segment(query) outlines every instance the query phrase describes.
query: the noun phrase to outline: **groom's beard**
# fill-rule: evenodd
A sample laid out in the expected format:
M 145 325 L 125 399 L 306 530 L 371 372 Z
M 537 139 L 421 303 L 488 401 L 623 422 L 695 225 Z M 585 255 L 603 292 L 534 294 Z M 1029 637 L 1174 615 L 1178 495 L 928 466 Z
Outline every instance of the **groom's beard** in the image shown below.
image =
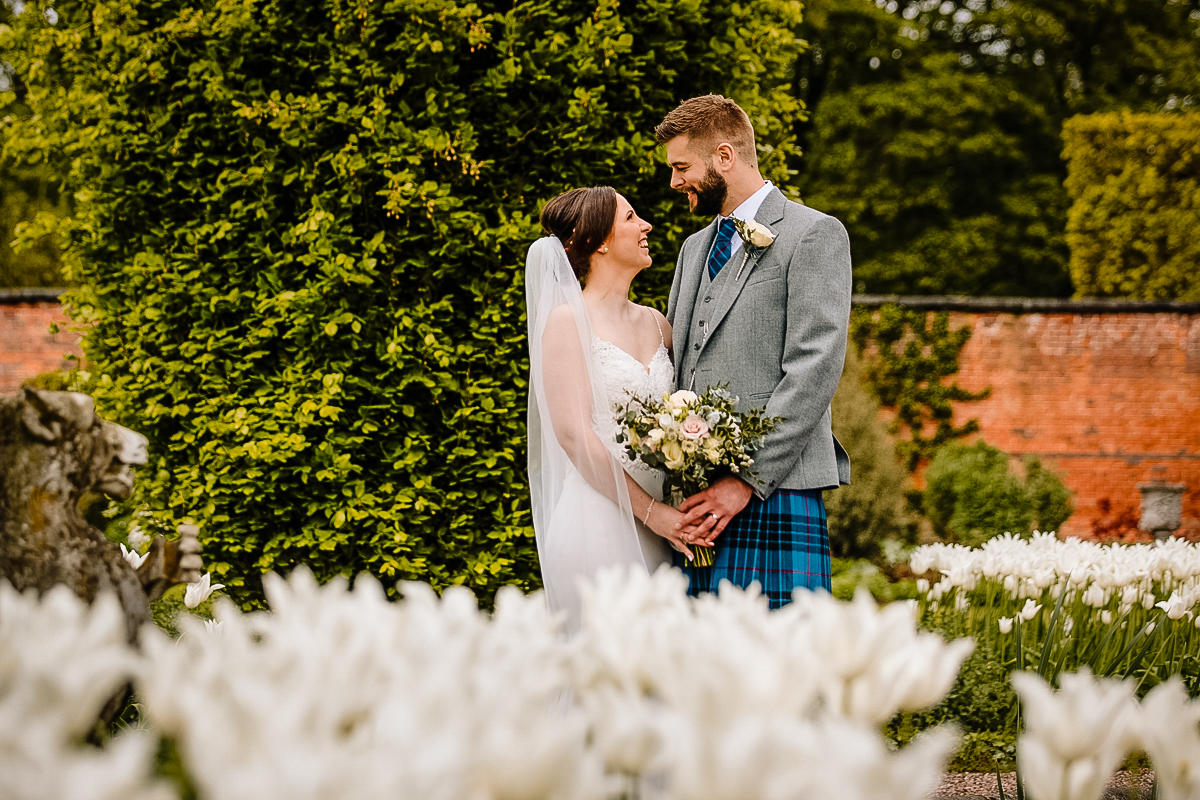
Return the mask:
M 704 217 L 712 217 L 721 213 L 728 193 L 728 185 L 724 178 L 709 166 L 700 184 L 695 187 L 696 200 L 695 205 L 692 209 L 693 214 Z

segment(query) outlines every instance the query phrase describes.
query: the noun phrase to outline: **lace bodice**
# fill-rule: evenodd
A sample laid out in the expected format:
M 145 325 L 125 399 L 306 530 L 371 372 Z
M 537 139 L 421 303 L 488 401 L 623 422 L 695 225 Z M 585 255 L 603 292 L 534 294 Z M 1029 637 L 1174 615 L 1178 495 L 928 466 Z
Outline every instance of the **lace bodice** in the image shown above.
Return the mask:
M 674 368 L 665 344 L 660 344 L 647 369 L 637 358 L 610 342 L 594 337 L 593 344 L 593 363 L 603 379 L 609 407 L 594 420 L 594 427 L 608 448 L 632 477 L 657 499 L 661 499 L 661 473 L 629 458 L 622 447 L 615 441 L 619 428 L 615 418 L 615 408 L 626 403 L 630 395 L 643 399 L 659 398 L 673 389 Z
M 613 344 L 597 337 L 593 344 L 593 361 L 603 378 L 610 407 L 619 404 L 623 405 L 630 395 L 641 399 L 658 398 L 665 392 L 671 392 L 674 378 L 674 369 L 665 344 L 661 344 L 652 359 L 648 369 L 635 357 Z

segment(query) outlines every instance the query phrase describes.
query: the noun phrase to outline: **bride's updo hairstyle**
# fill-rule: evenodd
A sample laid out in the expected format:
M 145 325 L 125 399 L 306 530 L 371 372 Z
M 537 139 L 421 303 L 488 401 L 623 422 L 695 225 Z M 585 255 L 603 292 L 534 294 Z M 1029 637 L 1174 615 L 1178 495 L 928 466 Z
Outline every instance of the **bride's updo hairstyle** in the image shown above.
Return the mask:
M 613 228 L 617 210 L 617 192 L 611 186 L 573 189 L 556 197 L 546 204 L 540 215 L 540 221 L 545 234 L 557 237 L 563 244 L 574 273 L 581 282 L 585 280 L 590 270 L 590 259 L 608 237 Z

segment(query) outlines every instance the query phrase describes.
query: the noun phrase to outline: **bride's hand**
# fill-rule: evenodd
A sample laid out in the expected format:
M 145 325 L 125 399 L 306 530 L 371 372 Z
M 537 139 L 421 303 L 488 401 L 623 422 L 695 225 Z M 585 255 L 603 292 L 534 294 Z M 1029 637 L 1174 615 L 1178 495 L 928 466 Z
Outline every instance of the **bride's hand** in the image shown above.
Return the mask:
M 682 538 L 682 531 L 676 527 L 683 516 L 681 512 L 666 504 L 656 501 L 653 505 L 647 520 L 647 525 L 653 532 L 667 540 L 673 548 L 685 555 L 689 561 L 693 560 L 693 555 L 687 544 Z

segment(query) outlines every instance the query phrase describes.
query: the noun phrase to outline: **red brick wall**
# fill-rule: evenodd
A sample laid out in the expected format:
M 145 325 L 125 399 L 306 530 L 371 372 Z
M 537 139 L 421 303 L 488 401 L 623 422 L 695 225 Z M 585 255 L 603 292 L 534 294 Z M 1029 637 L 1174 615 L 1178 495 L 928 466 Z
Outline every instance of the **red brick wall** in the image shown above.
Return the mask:
M 1062 474 L 1075 495 L 1076 512 L 1062 532 L 1089 536 L 1096 522 L 1140 513 L 1139 481 L 1163 480 L 1185 484 L 1184 515 L 1189 533 L 1200 529 L 1200 313 L 951 313 L 952 327 L 970 326 L 974 332 L 963 352 L 958 380 L 965 389 L 977 390 L 991 385 L 993 394 L 985 400 L 958 405 L 955 419 L 978 418 L 984 440 L 1013 455 L 1035 454 Z
M 0 395 L 16 392 L 22 382 L 43 373 L 59 369 L 68 365 L 63 356 L 69 353 L 78 355 L 80 335 L 66 331 L 66 320 L 60 305 L 54 302 L 33 302 L 16 304 L 0 304 Z M 63 328 L 60 333 L 52 334 L 49 329 L 52 322 L 58 322 Z

